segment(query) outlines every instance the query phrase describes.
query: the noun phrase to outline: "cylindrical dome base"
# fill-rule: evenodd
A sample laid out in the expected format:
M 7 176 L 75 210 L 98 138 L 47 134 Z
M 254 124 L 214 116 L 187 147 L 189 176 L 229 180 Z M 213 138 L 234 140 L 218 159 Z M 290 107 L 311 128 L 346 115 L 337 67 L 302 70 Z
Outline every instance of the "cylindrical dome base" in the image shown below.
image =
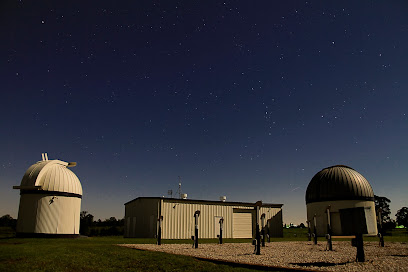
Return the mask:
M 17 225 L 16 231 L 19 236 L 34 236 L 31 234 L 52 235 L 79 235 L 81 197 L 59 195 L 56 191 L 54 195 L 49 192 L 44 193 L 27 193 L 21 195 Z
M 329 220 L 327 211 L 329 208 L 331 232 L 332 236 L 340 236 L 349 234 L 354 235 L 360 231 L 366 235 L 375 236 L 377 233 L 375 206 L 373 201 L 349 200 L 342 200 L 338 201 L 332 201 L 316 202 L 307 204 L 307 219 L 310 225 L 311 231 L 314 234 L 314 225 L 316 221 L 316 228 L 317 236 L 324 237 L 328 232 L 328 224 Z M 361 215 L 356 216 L 356 222 L 353 226 L 353 219 L 348 216 L 349 211 L 360 208 Z M 344 215 L 344 214 L 346 214 L 346 220 Z M 364 218 L 365 220 L 365 226 L 364 223 Z

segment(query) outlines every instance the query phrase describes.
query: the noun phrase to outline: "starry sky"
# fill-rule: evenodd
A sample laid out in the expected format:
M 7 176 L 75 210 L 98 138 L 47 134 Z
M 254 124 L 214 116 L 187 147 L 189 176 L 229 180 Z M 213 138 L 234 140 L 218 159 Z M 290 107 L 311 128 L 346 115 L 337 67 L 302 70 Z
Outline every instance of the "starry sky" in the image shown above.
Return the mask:
M 338 164 L 348 165 L 364 175 L 372 186 L 375 194 L 388 197 L 391 201 L 392 217 L 402 206 L 408 206 L 408 52 L 408 3 L 404 1 L 107 1 L 7 1 L 0 3 L 0 91 L 1 132 L 0 137 L 0 215 L 9 214 L 17 218 L 20 191 L 11 189 L 13 185 L 19 185 L 27 167 L 41 159 L 41 153 L 47 152 L 50 159 L 78 162 L 77 167 L 71 169 L 81 180 L 83 191 L 82 209 L 101 219 L 124 216 L 124 203 L 140 196 L 166 196 L 170 188 L 176 193 L 180 175 L 183 191 L 191 199 L 217 200 L 224 194 L 229 201 L 284 203 L 283 222 L 297 224 L 306 220 L 305 191 L 314 174 L 326 167 Z

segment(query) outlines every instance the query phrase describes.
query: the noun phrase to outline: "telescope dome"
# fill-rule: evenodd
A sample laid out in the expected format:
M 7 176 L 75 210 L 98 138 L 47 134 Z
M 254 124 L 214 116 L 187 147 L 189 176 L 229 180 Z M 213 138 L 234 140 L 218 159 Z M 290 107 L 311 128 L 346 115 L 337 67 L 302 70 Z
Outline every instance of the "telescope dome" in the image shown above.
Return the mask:
M 27 190 L 37 190 L 44 191 L 61 192 L 74 194 L 78 195 L 82 195 L 82 187 L 80 182 L 78 178 L 72 171 L 68 169 L 69 163 L 58 160 L 48 160 L 44 161 L 40 161 L 34 164 L 28 168 L 24 175 L 20 186 L 16 186 L 16 189 Z
M 367 180 L 359 173 L 350 167 L 342 165 L 337 165 L 325 168 L 320 171 L 313 177 L 308 186 L 306 192 L 306 204 L 316 202 L 339 200 L 367 200 L 374 201 L 374 194 L 371 186 Z

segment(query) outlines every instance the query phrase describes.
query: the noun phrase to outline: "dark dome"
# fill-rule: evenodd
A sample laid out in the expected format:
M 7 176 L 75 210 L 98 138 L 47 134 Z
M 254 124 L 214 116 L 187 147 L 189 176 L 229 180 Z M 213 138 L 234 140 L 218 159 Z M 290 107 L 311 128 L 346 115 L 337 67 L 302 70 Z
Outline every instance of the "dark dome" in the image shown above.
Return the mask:
M 362 175 L 350 167 L 342 165 L 336 165 L 324 169 L 319 172 L 313 177 L 308 186 L 306 192 L 306 204 L 316 202 L 338 200 L 370 200 L 374 201 L 374 194 L 370 184 Z

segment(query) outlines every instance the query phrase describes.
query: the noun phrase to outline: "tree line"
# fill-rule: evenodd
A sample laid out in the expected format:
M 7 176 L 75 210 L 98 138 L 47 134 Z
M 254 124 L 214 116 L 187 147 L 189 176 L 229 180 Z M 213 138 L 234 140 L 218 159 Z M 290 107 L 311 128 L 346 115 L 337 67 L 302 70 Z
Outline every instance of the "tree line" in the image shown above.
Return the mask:
M 408 207 L 403 207 L 399 210 L 397 212 L 395 215 L 396 216 L 396 220 L 394 220 L 390 218 L 391 212 L 389 205 L 392 201 L 386 197 L 379 196 L 375 195 L 374 198 L 375 205 L 375 209 L 377 213 L 381 208 L 381 217 L 382 227 L 383 231 L 385 231 L 395 228 L 397 225 L 400 226 L 408 227 Z
M 100 219 L 94 222 L 94 216 L 86 211 L 82 211 L 80 214 L 80 234 L 88 236 L 107 236 L 124 235 L 124 219 L 119 219 L 119 220 L 114 217 L 110 217 L 110 218 L 103 221 Z
M 115 217 L 111 217 L 102 221 L 101 219 L 94 221 L 94 216 L 90 214 L 86 211 L 82 211 L 80 215 L 80 234 L 88 236 L 102 236 L 123 235 L 124 225 L 124 219 L 116 219 Z M 7 214 L 0 217 L 0 227 L 10 228 L 15 231 L 17 223 L 17 219 L 12 218 L 9 214 Z

